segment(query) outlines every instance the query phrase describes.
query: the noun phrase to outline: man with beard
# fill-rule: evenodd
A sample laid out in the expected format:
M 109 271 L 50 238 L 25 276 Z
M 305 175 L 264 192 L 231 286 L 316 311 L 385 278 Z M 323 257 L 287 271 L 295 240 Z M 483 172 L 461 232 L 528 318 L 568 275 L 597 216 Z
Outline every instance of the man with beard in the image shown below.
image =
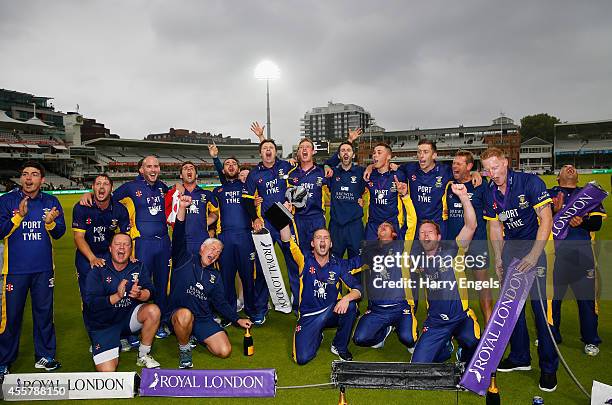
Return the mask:
M 476 215 L 464 184 L 453 184 L 451 188 L 461 202 L 464 210 L 464 225 L 453 244 L 442 240 L 442 235 L 439 225 L 431 220 L 426 220 L 421 223 L 418 234 L 421 250 L 421 258 L 419 271 L 427 288 L 428 313 L 420 336 L 416 344 L 411 363 L 426 363 L 437 362 L 444 358 L 449 339 L 456 338 L 461 348 L 459 361 L 467 362 L 471 359 L 480 337 L 480 331 L 474 312 L 469 308 L 465 289 L 461 287 L 461 280 L 464 276 L 464 252 L 468 249 L 477 226 Z
M 455 184 L 462 184 L 466 187 L 468 195 L 476 213 L 477 223 L 476 231 L 469 248 L 468 255 L 475 258 L 480 256 L 481 260 L 474 261 L 474 265 L 471 269 L 476 280 L 485 282 L 488 278 L 489 259 L 486 222 L 484 216 L 485 193 L 488 185 L 486 180 L 479 186 L 473 186 L 471 170 L 474 164 L 473 153 L 460 149 L 455 155 L 452 165 L 452 170 Z M 445 210 L 443 214 L 446 227 L 446 239 L 453 242 L 464 225 L 463 207 L 459 199 L 454 192 L 447 187 L 444 204 Z M 485 323 L 488 323 L 493 307 L 491 292 L 489 288 L 481 288 L 479 292 L 480 307 L 484 316 Z
M 251 328 L 251 321 L 247 319 L 239 319 L 235 310 L 228 304 L 218 270 L 214 267 L 223 249 L 223 243 L 216 238 L 208 238 L 202 244 L 197 255 L 188 251 L 186 241 L 186 211 L 192 200 L 190 196 L 181 196 L 174 229 L 172 255 L 174 266 L 170 297 L 171 323 L 179 345 L 179 368 L 189 368 L 193 367 L 191 347 L 188 340 L 192 334 L 198 342 L 204 344 L 213 355 L 222 358 L 227 358 L 231 353 L 231 345 L 224 329 L 213 320 L 213 307 L 226 319 L 243 328 Z
M 418 141 L 417 151 L 418 162 L 408 162 L 397 168 L 397 172 L 402 172 L 410 187 L 410 193 L 419 221 L 431 220 L 441 225 L 443 238 L 446 238 L 446 232 L 442 214 L 446 209 L 444 196 L 447 190 L 448 185 L 453 179 L 452 169 L 449 165 L 436 161 L 437 155 L 436 143 L 429 139 L 424 138 Z M 481 185 L 482 179 L 478 172 L 472 172 L 472 181 L 475 186 Z M 369 165 L 363 177 L 368 181 L 373 165 Z M 395 170 L 396 164 L 390 167 Z M 416 232 L 418 236 L 418 223 Z
M 361 286 L 357 278 L 352 275 L 360 270 L 361 260 L 359 256 L 347 260 L 334 257 L 330 253 L 332 243 L 329 232 L 324 228 L 315 231 L 311 244 L 311 249 L 303 253 L 292 237 L 288 225 L 280 231 L 282 241 L 290 250 L 294 259 L 298 265 L 300 286 L 299 307 L 299 313 L 294 335 L 293 352 L 293 359 L 300 365 L 306 364 L 315 357 L 323 338 L 323 329 L 335 327 L 337 330 L 331 348 L 332 353 L 339 356 L 341 360 L 350 361 L 353 357 L 348 348 L 352 330 L 358 311 L 356 302 L 361 296 Z M 341 291 L 341 281 L 349 287 L 350 292 L 339 299 Z
M 17 359 L 24 308 L 29 291 L 32 309 L 35 361 L 35 368 L 50 371 L 60 368 L 60 363 L 55 359 L 56 351 L 56 338 L 53 319 L 54 266 L 52 241 L 62 237 L 66 229 L 62 207 L 56 197 L 42 192 L 41 187 L 45 180 L 45 169 L 39 162 L 29 161 L 21 166 L 20 187 L 0 196 L 0 236 L 4 241 L 4 259 L 2 273 L 0 277 L 1 312 L 0 321 L 0 381 L 8 372 L 9 366 Z
M 308 197 L 305 206 L 295 210 L 295 222 L 298 233 L 298 244 L 303 251 L 307 251 L 310 247 L 310 243 L 313 233 L 316 229 L 325 228 L 326 223 L 323 202 L 323 187 L 328 186 L 328 181 L 325 175 L 323 168 L 315 164 L 313 159 L 314 153 L 314 144 L 309 138 L 303 138 L 298 145 L 297 157 L 300 164 L 289 172 L 289 176 L 287 183 L 287 187 L 304 187 L 308 193 Z
M 110 260 L 97 267 L 87 275 L 84 292 L 84 316 L 91 342 L 96 370 L 102 372 L 114 372 L 118 365 L 120 341 L 121 335 L 131 334 L 141 331 L 141 340 L 136 364 L 141 367 L 150 368 L 157 368 L 161 365 L 150 355 L 151 347 L 160 322 L 160 310 L 158 305 L 146 303 L 151 298 L 153 287 L 146 267 L 139 261 L 132 262 L 130 259 L 132 247 L 131 237 L 125 233 L 113 234 L 110 244 Z
M 326 164 L 331 167 L 332 173 L 328 180 L 331 198 L 329 229 L 333 243 L 332 252 L 336 257 L 343 257 L 346 250 L 350 259 L 359 254 L 361 241 L 364 240 L 363 209 L 362 197 L 366 190 L 366 186 L 363 176 L 364 168 L 353 162 L 354 155 L 353 146 L 349 140 L 340 144 L 338 151 Z M 350 134 L 355 131 L 354 139 L 361 133 L 361 129 L 349 132 L 349 139 L 352 138 Z M 334 156 L 340 160 L 336 163 Z
M 181 163 L 180 176 L 182 184 L 177 185 L 168 191 L 165 196 L 165 207 L 168 224 L 174 225 L 174 221 L 180 195 L 189 195 L 192 199 L 192 203 L 187 210 L 186 215 L 186 234 L 188 250 L 193 254 L 197 254 L 203 241 L 209 237 L 208 231 L 208 227 L 217 220 L 217 202 L 211 191 L 203 189 L 197 185 L 198 180 L 197 169 L 194 163 L 190 161 Z
M 601 230 L 602 220 L 607 217 L 604 209 L 601 205 L 584 217 L 578 216 L 571 217 L 569 230 L 565 240 L 555 240 L 554 287 L 555 291 L 552 309 L 555 337 L 558 343 L 561 342 L 560 324 L 561 318 L 561 305 L 568 288 L 571 287 L 578 305 L 581 339 L 585 343 L 584 352 L 590 356 L 596 356 L 599 352 L 599 345 L 602 341 L 598 334 L 598 313 L 595 301 L 597 272 L 591 241 L 595 231 Z M 576 192 L 583 188 L 577 186 L 578 180 L 578 171 L 571 165 L 564 165 L 561 169 L 557 178 L 559 185 L 548 190 L 553 200 L 553 213 L 560 211 Z
M 405 236 L 404 219 L 404 209 L 403 202 L 398 191 L 398 187 L 400 183 L 406 183 L 403 173 L 400 171 L 391 170 L 390 165 L 390 161 L 392 157 L 392 151 L 390 146 L 381 142 L 374 149 L 372 156 L 374 169 L 366 182 L 366 186 L 369 192 L 369 204 L 368 221 L 366 225 L 365 236 L 365 240 L 376 240 L 379 225 L 384 222 L 389 222 L 398 232 L 399 239 L 404 240 Z M 414 230 L 407 230 L 413 234 Z
M 121 204 L 112 202 L 111 197 L 113 182 L 107 174 L 100 174 L 94 180 L 93 187 L 93 205 L 89 207 L 76 203 L 73 209 L 73 221 L 72 226 L 74 242 L 76 247 L 75 261 L 79 290 L 84 304 L 85 283 L 89 272 L 96 266 L 104 266 L 109 250 L 110 241 L 114 233 L 119 232 L 127 233 L 130 228 L 130 221 L 127 209 Z M 121 351 L 127 351 L 138 345 L 138 340 L 130 337 L 130 342 L 124 339 L 121 340 Z
M 252 221 L 253 230 L 258 231 L 265 227 L 270 233 L 272 240 L 280 245 L 286 262 L 291 291 L 293 295 L 293 309 L 297 310 L 299 291 L 298 269 L 287 244 L 281 244 L 280 233 L 267 219 L 263 219 L 264 213 L 277 202 L 284 203 L 287 186 L 288 173 L 294 167 L 288 162 L 276 158 L 276 143 L 272 140 L 265 139 L 258 145 L 262 161 L 250 171 L 246 181 L 246 192 L 242 197 L 253 202 L 257 196 L 262 198 L 262 203 L 255 208 L 254 203 L 250 204 L 245 203 Z M 251 125 L 251 129 L 260 139 L 263 135 L 263 128 L 256 122 Z M 292 233 L 296 235 L 295 224 L 292 223 Z
M 495 254 L 495 267 L 500 280 L 506 281 L 507 269 L 513 258 L 522 259 L 517 267 L 517 271 L 524 272 L 535 268 L 536 276 L 530 291 L 532 308 L 537 331 L 539 360 L 541 372 L 539 383 L 540 389 L 547 392 L 554 391 L 557 386 L 556 372 L 558 368 L 559 359 L 548 330 L 547 323 L 552 324 L 551 303 L 546 301 L 546 287 L 547 259 L 544 250 L 552 229 L 552 212 L 550 208 L 551 199 L 548 193 L 544 182 L 536 175 L 518 172 L 508 169 L 508 161 L 503 151 L 492 146 L 481 154 L 481 160 L 491 179 L 486 194 L 485 219 L 489 221 L 491 243 Z M 525 315 L 525 307 L 523 307 L 510 338 L 510 354 L 498 366 L 497 370 L 501 372 L 522 371 L 531 370 L 530 342 Z M 542 304 L 548 308 L 546 315 L 542 310 Z M 540 283 L 541 296 L 538 291 L 538 283 Z
M 151 275 L 155 286 L 154 300 L 162 312 L 162 323 L 156 335 L 157 338 L 164 338 L 168 336 L 168 331 L 165 325 L 165 318 L 167 307 L 167 292 L 171 261 L 170 242 L 164 209 L 164 197 L 169 188 L 159 179 L 160 167 L 158 159 L 154 156 L 147 156 L 139 162 L 139 175 L 133 180 L 125 183 L 116 189 L 112 195 L 113 201 L 125 205 L 130 215 L 130 235 L 133 239 L 135 244 L 135 257 L 144 263 Z M 92 193 L 85 193 L 81 199 L 81 205 L 92 206 Z
M 256 258 L 255 248 L 251 233 L 251 221 L 247 211 L 242 204 L 242 196 L 246 191 L 245 184 L 239 180 L 239 161 L 234 157 L 230 157 L 224 160 L 223 174 L 226 182 L 221 186 L 215 188 L 212 192 L 215 204 L 218 208 L 217 234 L 224 246 L 219 261 L 226 297 L 233 310 L 237 311 L 237 296 L 235 284 L 236 273 L 239 274 L 242 285 L 244 297 L 244 311 L 256 325 L 262 325 L 266 320 L 268 292 L 264 276 Z

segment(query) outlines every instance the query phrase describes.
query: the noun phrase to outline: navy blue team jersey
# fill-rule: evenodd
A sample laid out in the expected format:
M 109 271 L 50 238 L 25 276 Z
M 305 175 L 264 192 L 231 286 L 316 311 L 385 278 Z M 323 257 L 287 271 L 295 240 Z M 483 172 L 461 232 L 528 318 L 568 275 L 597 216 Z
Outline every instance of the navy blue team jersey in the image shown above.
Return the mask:
M 324 169 L 314 164 L 309 170 L 303 170 L 299 165 L 291 169 L 287 181 L 287 187 L 303 186 L 308 192 L 308 197 L 305 207 L 295 210 L 295 216 L 299 218 L 320 215 L 324 215 L 323 194 L 323 187 L 328 185 L 328 180 L 325 176 Z
M 366 189 L 365 181 L 363 178 L 364 168 L 352 162 L 351 168 L 347 171 L 339 164 L 333 168 L 333 174 L 329 181 L 329 186 L 331 197 L 330 217 L 336 224 L 343 225 L 363 217 L 363 208 L 358 204 L 358 200 L 362 197 Z
M 29 199 L 27 205 L 27 214 L 23 218 L 19 213 L 19 205 L 25 196 L 19 188 L 0 196 L 0 239 L 4 239 L 4 260 L 2 274 L 27 274 L 54 271 L 52 239 L 58 239 L 63 236 L 66 230 L 63 211 L 58 199 L 54 196 L 41 192 L 34 198 Z M 60 212 L 59 216 L 50 224 L 45 224 L 44 217 L 54 206 Z
M 217 207 L 217 201 L 211 191 L 203 189 L 196 185 L 192 191 L 185 189 L 184 195 L 192 197 L 192 203 L 187 209 L 185 218 L 186 228 L 186 237 L 187 243 L 197 251 L 204 240 L 209 237 L 208 230 L 207 219 L 210 212 L 216 211 Z M 173 187 L 166 195 L 165 199 L 172 199 L 175 190 Z
M 300 285 L 299 310 L 301 316 L 317 313 L 326 309 L 339 299 L 342 289 L 340 280 L 351 289 L 363 290 L 359 280 L 353 274 L 360 272 L 361 262 L 360 256 L 356 256 L 350 259 L 339 259 L 331 254 L 328 262 L 322 268 L 311 253 L 303 254 L 296 242 L 292 239 L 288 242 L 282 242 L 289 245 L 292 255 L 298 266 Z
M 489 184 L 486 194 L 485 215 L 485 220 L 497 220 L 503 223 L 505 240 L 536 240 L 539 223 L 535 209 L 552 202 L 544 182 L 536 175 L 508 170 L 507 179 L 506 194 L 502 195 L 497 186 L 492 180 Z
M 436 162 L 434 168 L 427 172 L 423 171 L 417 162 L 409 162 L 402 165 L 399 170 L 403 172 L 410 186 L 410 195 L 416 211 L 419 222 L 426 220 L 432 220 L 439 224 L 442 224 L 444 207 L 444 198 L 447 188 L 447 184 L 453 180 L 452 168 L 446 164 Z
M 94 201 L 91 207 L 84 206 L 79 203 L 75 204 L 73 211 L 72 231 L 84 233 L 85 240 L 93 253 L 97 256 L 108 252 L 112 235 L 117 232 L 123 232 L 127 233 L 130 229 L 130 224 L 129 215 L 127 209 L 121 204 L 111 201 L 106 209 L 99 208 Z M 85 259 L 81 252 L 77 248 L 77 255 L 81 256 Z
M 263 202 L 258 208 L 259 215 L 262 216 L 271 206 L 277 202 L 284 203 L 287 186 L 288 173 L 294 167 L 287 161 L 277 159 L 271 168 L 267 168 L 260 162 L 255 168 L 250 171 L 246 181 L 246 193 L 244 197 L 249 198 L 253 198 L 256 194 L 263 198 Z
M 445 238 L 448 240 L 455 240 L 461 230 L 465 226 L 464 215 L 464 209 L 460 200 L 449 186 L 445 196 L 446 204 L 445 202 L 446 210 L 443 215 L 446 223 L 446 233 Z M 487 240 L 487 233 L 486 222 L 484 218 L 485 210 L 484 210 L 486 194 L 488 190 L 488 185 L 485 179 L 479 187 L 474 187 L 471 181 L 461 183 L 467 188 L 468 195 L 476 213 L 477 223 L 477 227 L 472 240 Z
M 135 262 L 128 261 L 127 267 L 120 271 L 116 270 L 109 255 L 105 256 L 106 264 L 101 267 L 96 267 L 88 273 L 85 285 L 84 300 L 84 319 L 88 328 L 93 330 L 102 329 L 125 322 L 131 315 L 135 307 L 143 302 L 130 298 L 128 294 L 135 280 L 142 288 L 150 291 L 152 298 L 154 293 L 154 289 L 149 273 L 143 263 L 139 261 Z M 114 305 L 110 303 L 110 296 L 117 293 L 118 286 L 124 280 L 128 280 L 126 287 L 126 295 Z
M 246 185 L 237 178 L 232 180 L 228 180 L 221 186 L 214 189 L 212 193 L 215 201 L 215 207 L 218 207 L 217 213 L 219 218 L 217 222 L 217 233 L 228 231 L 250 231 L 251 227 L 251 221 L 250 217 L 245 209 L 241 204 L 242 195 L 246 193 Z
M 574 193 L 580 191 L 583 187 L 569 188 L 556 186 L 548 190 L 550 197 L 556 197 L 560 194 L 563 194 L 564 200 L 563 208 L 569 201 Z M 591 233 L 586 229 L 580 226 L 576 227 L 569 226 L 567 236 L 564 240 L 591 240 Z M 590 212 L 587 216 L 601 216 L 604 220 L 607 216 L 606 211 L 601 203 L 597 208 Z
M 138 175 L 135 179 L 120 186 L 113 193 L 113 201 L 121 203 L 126 206 L 130 215 L 131 225 L 130 231 L 132 238 L 143 237 L 147 238 L 156 237 L 163 237 L 168 235 L 164 205 L 164 197 L 168 190 L 168 187 L 158 179 L 153 185 L 147 183 L 142 175 Z
M 369 203 L 368 222 L 378 224 L 387 221 L 392 223 L 396 222 L 403 227 L 403 205 L 394 180 L 396 175 L 401 183 L 406 181 L 404 174 L 400 171 L 394 171 L 390 170 L 384 173 L 380 173 L 377 169 L 373 169 L 368 182 L 366 182 L 366 186 L 369 192 Z

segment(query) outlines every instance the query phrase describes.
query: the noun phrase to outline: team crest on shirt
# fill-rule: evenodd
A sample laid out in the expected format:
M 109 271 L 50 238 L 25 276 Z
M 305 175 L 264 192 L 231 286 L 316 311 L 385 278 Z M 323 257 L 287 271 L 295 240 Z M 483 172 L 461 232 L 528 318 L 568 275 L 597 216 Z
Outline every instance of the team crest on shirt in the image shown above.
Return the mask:
M 216 277 L 214 274 L 211 274 L 210 279 L 210 283 L 215 283 Z
M 412 182 L 413 181 L 416 181 L 416 176 L 414 173 L 411 177 Z
M 428 331 L 428 327 L 426 326 L 425 325 L 422 329 L 422 333 L 426 333 Z
M 206 195 L 204 194 L 202 194 L 200 199 L 202 199 L 200 200 L 204 203 L 206 203 Z
M 141 197 L 142 196 L 142 192 L 139 190 L 138 189 L 135 193 L 135 194 L 137 197 Z
M 545 267 L 540 266 L 536 268 L 536 273 L 539 278 L 545 277 Z
M 436 178 L 435 187 L 438 188 L 442 187 L 442 176 L 436 176 Z
M 132 282 L 137 282 L 139 279 L 139 273 L 133 273 L 131 274 L 132 280 Z
M 519 203 L 519 207 L 522 209 L 524 209 L 528 207 L 529 205 L 528 201 L 526 201 L 525 196 L 526 195 L 522 194 L 518 196 Z
M 586 278 L 589 279 L 594 279 L 595 277 L 595 269 L 588 269 L 586 273 Z
M 98 344 L 100 343 L 96 344 L 95 349 L 98 350 L 101 348 L 100 344 Z
M 291 181 L 295 184 L 297 185 L 299 181 L 299 178 L 298 177 L 295 177 L 291 178 Z
M 315 270 L 314 266 L 310 266 L 309 271 L 310 274 L 315 274 L 316 270 Z
M 404 315 L 408 315 L 410 314 L 410 310 L 408 309 L 403 309 L 403 313 Z
M 89 225 L 91 225 L 92 221 L 90 217 L 89 216 L 86 220 L 86 224 Z
M 14 287 L 12 283 L 8 283 L 6 286 L 6 291 L 8 292 L 12 292 L 14 289 Z
M 284 176 L 284 171 L 281 167 L 278 171 L 278 176 L 282 176 L 280 177 Z
M 393 193 L 397 192 L 397 186 L 395 181 L 394 181 L 391 183 L 390 192 Z
M 328 280 L 328 284 L 334 284 L 336 281 L 336 273 L 334 271 L 330 271 L 329 273 Z
M 322 185 L 322 181 L 323 181 L 322 177 L 317 177 L 316 181 L 316 185 L 319 187 L 323 186 Z
M 296 333 L 301 331 L 301 325 L 297 325 L 295 329 L 295 331 Z
M 106 282 L 110 284 L 112 282 L 112 278 L 109 276 L 105 279 L 106 281 Z
M 338 175 L 335 179 L 336 181 L 340 181 L 340 177 Z
M 369 181 L 368 184 L 369 187 L 373 187 L 373 182 L 371 181 Z
M 358 177 L 354 176 L 349 177 L 351 178 L 351 184 L 356 184 L 357 180 L 357 178 Z
M 497 203 L 495 202 L 493 202 L 492 207 L 494 210 L 497 210 Z
M 114 231 L 115 231 L 118 225 L 118 220 L 114 218 L 111 221 L 111 225 L 109 226 L 109 230 Z
M 259 184 L 263 183 L 263 178 L 259 178 L 258 181 Z

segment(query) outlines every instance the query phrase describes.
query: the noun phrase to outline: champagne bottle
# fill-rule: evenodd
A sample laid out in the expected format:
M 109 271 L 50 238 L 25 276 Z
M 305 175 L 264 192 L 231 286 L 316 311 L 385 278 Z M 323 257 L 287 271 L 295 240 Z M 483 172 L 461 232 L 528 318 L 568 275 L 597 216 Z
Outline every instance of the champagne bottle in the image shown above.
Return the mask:
M 486 396 L 486 404 L 489 405 L 500 405 L 500 398 L 499 391 L 498 387 L 496 383 L 496 374 L 495 372 L 491 374 L 491 379 L 489 387 Z
M 254 350 L 253 339 L 250 333 L 250 328 L 247 328 L 245 332 L 243 343 L 244 351 L 244 355 L 247 356 L 251 356 L 254 354 Z

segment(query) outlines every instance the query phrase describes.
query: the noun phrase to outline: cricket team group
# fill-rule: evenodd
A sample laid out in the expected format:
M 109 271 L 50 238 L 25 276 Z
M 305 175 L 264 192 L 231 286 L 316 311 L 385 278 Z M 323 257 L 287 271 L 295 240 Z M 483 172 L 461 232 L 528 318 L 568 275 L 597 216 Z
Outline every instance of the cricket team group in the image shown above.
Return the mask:
M 323 329 L 336 328 L 330 351 L 343 360 L 353 360 L 348 344 L 381 349 L 393 330 L 406 349 L 396 360 L 426 363 L 443 362 L 452 357 L 456 340 L 458 361 L 469 361 L 478 343 L 481 329 L 460 288 L 426 288 L 425 323 L 417 325 L 418 290 L 375 291 L 376 279 L 399 281 L 406 274 L 396 265 L 373 273 L 366 264 L 374 255 L 407 249 L 411 254 L 460 258 L 468 254 L 487 258 L 463 272 L 438 261 L 425 262 L 410 277 L 451 283 L 461 276 L 480 281 L 488 280 L 489 256 L 501 283 L 513 258 L 520 258 L 517 271 L 536 271 L 539 279 L 554 265 L 543 248 L 551 232 L 553 217 L 579 188 L 577 169 L 564 165 L 558 175 L 558 186 L 549 190 L 538 176 L 511 170 L 503 150 L 491 146 L 479 156 L 488 179 L 474 171 L 474 157 L 470 151 L 458 151 L 451 165 L 437 161 L 436 143 L 425 138 L 418 141 L 417 161 L 398 165 L 391 163 L 394 154 L 389 144 L 379 143 L 373 150 L 370 166 L 356 165 L 353 145 L 362 130 L 350 130 L 347 139 L 326 162 L 315 162 L 313 141 L 301 138 L 295 158 L 287 162 L 277 157 L 275 141 L 264 137 L 263 127 L 253 122 L 251 129 L 259 139 L 260 163 L 250 169 L 241 167 L 237 158 L 229 156 L 221 162 L 215 144 L 208 147 L 221 184 L 212 191 L 199 187 L 196 164 L 184 161 L 179 169 L 182 182 L 171 188 L 159 179 L 161 165 L 154 155 L 139 161 L 139 176 L 113 190 L 113 179 L 104 173 L 95 178 L 91 192 L 85 193 L 74 207 L 72 229 L 76 248 L 75 261 L 84 325 L 90 338 L 93 361 L 97 371 L 115 371 L 122 351 L 138 349 L 137 366 L 152 368 L 161 366 L 150 353 L 154 340 L 176 335 L 180 368 L 193 368 L 192 349 L 202 343 L 212 355 L 224 358 L 232 353 L 226 329 L 232 324 L 241 328 L 264 325 L 269 308 L 269 292 L 251 235 L 266 228 L 284 256 L 296 323 L 293 342 L 293 360 L 300 365 L 313 360 L 323 340 Z M 5 241 L 1 282 L 0 375 L 5 375 L 17 357 L 26 296 L 31 295 L 35 367 L 49 371 L 58 369 L 53 309 L 54 269 L 52 241 L 65 235 L 64 211 L 56 197 L 41 191 L 46 169 L 38 162 L 26 162 L 21 169 L 20 187 L 0 196 L 0 237 Z M 590 246 L 592 233 L 599 230 L 606 215 L 602 206 L 585 216 L 572 218 L 568 239 L 577 242 L 554 257 L 555 300 L 544 300 L 545 314 L 534 286 L 531 291 L 531 303 L 536 326 L 541 390 L 554 391 L 557 385 L 558 356 L 547 328 L 547 322 L 560 342 L 561 300 L 569 287 L 583 292 L 578 302 L 581 335 L 587 356 L 599 353 L 598 318 L 595 297 L 595 261 Z M 510 354 L 497 366 L 500 372 L 531 370 L 530 340 L 523 308 L 510 341 Z M 264 214 L 278 202 L 294 214 L 290 225 L 278 230 Z M 287 188 L 302 186 L 308 194 L 304 207 L 297 208 L 286 199 Z M 479 290 L 479 301 L 485 324 L 492 315 L 493 303 L 491 289 Z M 360 315 L 358 304 L 367 289 L 367 310 Z M 326 201 L 330 207 L 329 223 L 325 215 Z

